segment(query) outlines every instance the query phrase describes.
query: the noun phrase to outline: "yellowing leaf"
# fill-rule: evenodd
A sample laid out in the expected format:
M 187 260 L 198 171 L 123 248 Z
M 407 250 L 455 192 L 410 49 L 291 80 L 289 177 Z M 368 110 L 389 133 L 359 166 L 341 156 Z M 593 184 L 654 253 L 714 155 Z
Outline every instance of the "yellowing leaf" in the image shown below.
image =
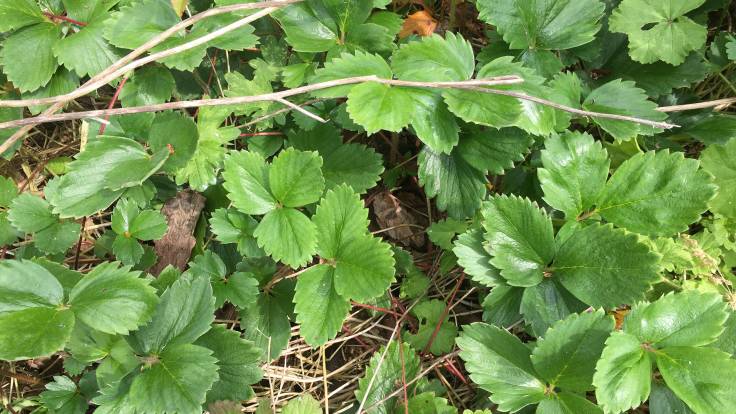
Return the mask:
M 184 12 L 188 4 L 188 0 L 171 0 L 172 5 L 177 15 L 181 16 Z

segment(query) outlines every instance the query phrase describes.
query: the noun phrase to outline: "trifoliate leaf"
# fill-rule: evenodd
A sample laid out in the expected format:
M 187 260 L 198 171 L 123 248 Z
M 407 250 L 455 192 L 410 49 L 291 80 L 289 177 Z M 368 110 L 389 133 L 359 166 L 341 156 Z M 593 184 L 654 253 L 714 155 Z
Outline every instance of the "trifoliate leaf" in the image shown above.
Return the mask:
M 221 208 L 213 212 L 209 222 L 212 233 L 214 233 L 218 241 L 222 243 L 236 243 L 238 252 L 245 256 L 251 257 L 258 256 L 263 256 L 263 252 L 257 245 L 256 239 L 253 234 L 259 223 L 250 216 L 239 212 L 233 209 L 227 209 Z
M 65 376 L 54 376 L 54 381 L 50 382 L 45 385 L 46 390 L 40 394 L 39 399 L 45 407 L 54 413 L 62 414 L 83 414 L 87 412 L 88 404 L 85 398 L 81 393 L 77 385 L 69 378 Z
M 123 57 L 124 53 L 119 49 L 109 44 L 104 37 L 105 23 L 104 16 L 101 16 L 76 32 L 62 39 L 55 44 L 53 51 L 60 63 L 80 76 L 94 76 L 112 65 Z
M 189 263 L 189 269 L 187 273 L 197 276 L 205 276 L 210 278 L 214 294 L 216 299 L 215 304 L 215 308 L 220 308 L 227 301 L 241 308 L 246 308 L 255 303 L 258 292 L 258 282 L 251 273 L 243 272 L 237 272 L 229 274 L 226 266 L 222 259 L 216 254 L 208 250 L 202 254 L 195 257 L 193 261 Z
M 703 346 L 714 342 L 723 331 L 725 322 L 728 317 L 727 306 L 719 294 L 711 293 L 701 293 L 697 291 L 686 291 L 676 294 L 669 294 L 651 303 L 640 303 L 632 307 L 624 322 L 623 331 L 636 337 L 643 343 L 647 343 L 659 348 L 677 346 Z
M 503 174 L 505 170 L 513 168 L 515 162 L 522 161 L 534 142 L 533 136 L 517 128 L 506 128 L 501 130 L 489 129 L 471 129 L 469 133 L 461 137 L 456 151 L 458 155 L 474 168 L 486 174 Z
M 591 92 L 582 104 L 583 109 L 590 111 L 638 117 L 655 121 L 661 121 L 667 118 L 666 114 L 656 110 L 657 104 L 648 100 L 645 91 L 636 87 L 633 81 L 623 81 L 616 79 L 601 86 Z M 639 135 L 652 135 L 662 130 L 628 121 L 615 120 L 597 117 L 593 117 L 592 120 L 617 140 L 629 140 Z
M 171 2 L 154 0 L 141 0 L 128 3 L 117 12 L 113 13 L 112 17 L 105 22 L 106 27 L 105 36 L 112 44 L 118 47 L 128 49 L 134 49 L 143 44 L 152 38 L 180 21 L 179 17 L 173 8 Z
M 45 188 L 46 199 L 54 206 L 54 212 L 63 217 L 81 217 L 89 215 L 106 208 L 119 197 L 123 189 L 140 185 L 160 168 L 168 157 L 169 153 L 166 148 L 151 155 L 137 142 L 129 138 L 110 136 L 100 136 L 90 142 L 74 161 L 68 164 L 69 172 L 51 181 Z
M 229 330 L 224 325 L 216 325 L 204 335 L 197 340 L 195 344 L 211 350 L 217 361 L 219 378 L 207 393 L 207 402 L 226 400 L 238 401 L 250 399 L 255 395 L 250 385 L 258 382 L 262 377 L 262 373 L 259 367 L 261 352 L 252 342 L 242 339 L 237 331 Z
M 599 21 L 603 16 L 605 9 L 605 3 L 597 0 L 576 1 L 572 0 L 538 1 L 498 0 L 480 0 L 478 4 L 481 19 L 496 26 L 506 42 L 514 49 L 544 50 L 557 49 L 570 49 L 591 42 L 601 26 Z
M 3 66 L 3 72 L 16 88 L 24 92 L 32 91 L 47 84 L 55 72 L 59 65 L 53 53 L 54 46 L 59 40 L 61 33 L 59 26 L 44 22 L 21 29 L 13 33 L 3 40 L 3 47 L 0 51 L 0 61 Z
M 707 203 L 716 193 L 716 189 L 707 173 L 698 169 L 698 161 L 691 159 L 685 159 L 682 152 L 672 153 L 664 151 L 640 153 L 630 158 L 621 165 L 612 176 L 603 190 L 597 205 L 597 210 L 606 220 L 632 231 L 649 235 L 669 236 L 675 233 L 685 231 L 690 223 L 696 221 L 707 208 Z
M 254 342 L 264 356 L 264 360 L 275 360 L 287 346 L 291 335 L 291 328 L 289 316 L 293 309 L 292 299 L 294 287 L 292 285 L 285 289 L 287 282 L 284 281 L 275 286 L 270 293 L 262 293 L 258 298 L 255 304 L 241 311 L 241 320 L 240 325 L 244 332 L 244 337 Z
M 317 253 L 324 258 L 334 259 L 340 255 L 347 243 L 368 233 L 368 212 L 358 194 L 349 187 L 342 185 L 327 192 L 317 208 L 312 220 L 317 228 Z
M 142 327 L 131 336 L 131 344 L 139 351 L 144 353 L 157 352 L 175 345 L 191 343 L 210 329 L 210 325 L 214 318 L 214 300 L 209 278 L 205 277 L 182 277 L 173 283 L 163 294 L 150 322 Z
M 247 151 L 231 152 L 225 160 L 225 168 L 222 174 L 225 181 L 223 185 L 228 192 L 228 196 L 236 208 L 247 214 L 266 214 L 276 208 L 276 200 L 270 191 L 269 178 L 269 171 L 270 167 L 262 156 L 254 152 Z
M 638 406 L 648 398 L 651 387 L 652 364 L 650 355 L 641 345 L 640 341 L 636 337 L 620 331 L 616 331 L 606 341 L 606 345 L 596 365 L 596 371 L 593 378 L 593 383 L 598 404 L 603 408 L 606 413 L 618 413 Z
M 709 145 L 701 154 L 700 161 L 703 169 L 714 176 L 714 182 L 719 188 L 716 197 L 710 200 L 709 207 L 712 212 L 732 219 L 736 218 L 736 179 L 736 139 L 731 139 L 724 145 Z
M 590 135 L 574 132 L 545 140 L 545 150 L 541 152 L 542 163 L 544 167 L 537 170 L 540 183 L 545 194 L 544 199 L 550 206 L 565 213 L 566 219 L 571 220 L 590 208 L 597 202 L 599 193 L 607 181 L 610 162 L 608 158 L 608 153 Z
M 351 119 L 364 128 L 369 135 L 382 130 L 396 132 L 400 131 L 409 124 L 412 118 L 412 109 L 414 105 L 411 93 L 404 88 L 371 82 L 366 82 L 352 88 L 348 95 L 347 110 Z
M 558 387 L 567 391 L 584 392 L 592 389 L 592 380 L 595 369 L 595 365 L 603 350 L 604 344 L 614 326 L 614 321 L 612 317 L 606 316 L 602 310 L 580 314 L 573 314 L 554 325 L 545 333 L 543 338 L 538 341 L 531 357 L 532 362 L 537 373 L 552 386 Z
M 5 32 L 12 30 L 21 28 L 28 25 L 45 21 L 40 9 L 34 0 L 5 0 L 0 3 L 0 31 Z
M 314 76 L 310 79 L 310 83 L 317 83 L 346 78 L 364 76 L 376 76 L 383 79 L 392 79 L 392 72 L 387 62 L 379 55 L 357 51 L 353 54 L 344 53 L 337 57 L 325 62 L 324 67 L 316 70 Z M 314 95 L 327 98 L 331 98 L 347 96 L 349 93 L 357 84 L 338 86 L 314 92 Z
M 502 279 L 499 273 L 499 270 L 492 266 L 490 262 L 492 258 L 489 252 L 485 249 L 483 233 L 482 229 L 473 229 L 461 234 L 455 242 L 455 246 L 453 252 L 456 256 L 459 264 L 470 277 L 473 280 L 487 287 L 493 287 L 500 283 Z
M 308 270 L 298 277 L 294 298 L 296 319 L 300 326 L 300 334 L 310 346 L 318 346 L 322 345 L 334 337 L 339 332 L 344 320 L 350 310 L 350 302 L 338 294 L 334 287 L 335 269 L 327 265 L 321 264 Z
M 164 112 L 156 116 L 151 126 L 148 138 L 148 142 L 154 152 L 167 147 L 171 153 L 169 158 L 164 165 L 163 169 L 169 172 L 174 172 L 179 169 L 184 167 L 194 154 L 197 148 L 198 134 L 197 126 L 193 121 L 191 117 L 175 112 Z
M 449 110 L 440 92 L 427 89 L 417 89 L 407 89 L 411 95 L 414 102 L 414 106 L 411 120 L 411 124 L 418 138 L 436 152 L 450 153 L 453 147 L 458 144 L 460 127 L 457 124 L 455 117 Z
M 120 200 L 113 211 L 112 220 L 112 229 L 119 235 L 129 238 L 133 238 L 144 241 L 160 239 L 166 232 L 168 227 L 166 220 L 162 214 L 153 210 L 148 210 L 140 211 L 136 205 L 126 200 Z
M 311 395 L 305 394 L 291 400 L 282 408 L 282 414 L 322 414 L 323 412 L 318 401 L 314 399 Z
M 120 94 L 120 99 L 124 107 L 151 105 L 163 103 L 167 101 L 171 98 L 175 85 L 175 81 L 170 71 L 164 67 L 158 66 L 147 66 L 135 72 L 135 74 L 123 87 Z
M 726 412 L 736 405 L 736 388 L 733 383 L 733 377 L 736 373 L 736 360 L 732 359 L 727 353 L 711 348 L 681 347 L 668 347 L 655 354 L 658 368 L 668 387 L 690 407 L 694 412 L 711 413 Z
M 292 208 L 278 208 L 265 215 L 254 232 L 259 247 L 275 259 L 295 268 L 299 267 L 307 263 L 315 253 L 317 240 L 315 226 L 303 213 Z
M 403 372 L 406 379 L 415 378 L 419 373 L 421 362 L 412 348 L 406 343 L 400 344 L 392 340 L 388 345 L 388 349 L 382 347 L 373 354 L 364 375 L 358 382 L 358 388 L 355 392 L 356 401 L 365 402 L 364 407 L 372 407 L 369 412 L 380 414 L 392 414 L 398 409 L 403 410 L 403 403 L 395 396 L 386 398 L 401 385 Z M 408 385 L 407 392 L 412 396 L 413 385 Z
M 146 357 L 152 360 L 141 367 L 141 371 L 133 380 L 129 392 L 129 399 L 138 411 L 153 412 L 175 412 L 185 414 L 196 414 L 200 413 L 208 391 L 218 379 L 218 360 L 212 355 L 213 351 L 204 347 L 185 343 L 170 346 L 163 350 L 159 355 Z
M 545 278 L 541 283 L 523 289 L 520 305 L 515 309 L 523 315 L 524 320 L 531 330 L 531 333 L 538 337 L 543 336 L 552 325 L 574 313 L 581 312 L 588 307 L 579 300 L 559 283 L 559 281 Z
M 290 148 L 281 152 L 272 162 L 269 172 L 269 180 L 271 192 L 276 200 L 285 207 L 300 207 L 318 201 L 324 189 L 324 179 L 321 172 L 322 159 L 316 151 L 307 152 Z
M 126 265 L 137 265 L 143 257 L 144 253 L 144 249 L 137 239 L 119 234 L 115 238 L 112 245 L 112 251 L 116 258 L 119 261 Z
M 0 263 L 0 346 L 0 360 L 18 360 L 29 359 L 48 355 L 62 348 L 71 335 L 74 324 L 74 315 L 67 307 L 61 306 L 64 295 L 62 286 L 55 277 L 40 265 L 27 261 L 5 260 Z
M 491 264 L 500 270 L 501 274 L 511 286 L 532 286 L 541 282 L 547 267 L 555 254 L 554 235 L 551 220 L 544 211 L 529 200 L 513 196 L 494 196 L 482 209 L 484 219 L 482 224 L 486 230 L 485 240 L 489 243 L 493 257 Z
M 658 270 L 658 255 L 650 251 L 645 244 L 638 241 L 637 235 L 615 228 L 611 225 L 594 224 L 575 231 L 559 247 L 551 270 L 553 278 L 557 278 L 563 286 L 579 299 L 589 305 L 609 308 L 643 299 L 644 293 L 649 289 L 650 285 L 659 279 Z
M 462 219 L 472 216 L 480 206 L 480 202 L 486 193 L 486 178 L 484 174 L 471 166 L 455 152 L 449 155 L 434 152 L 426 146 L 420 151 L 418 162 L 419 166 L 418 173 L 420 183 L 423 187 L 428 197 L 436 199 L 437 206 L 440 210 L 445 211 L 453 218 Z
M 435 355 L 440 355 L 451 351 L 453 347 L 455 338 L 457 335 L 457 328 L 454 324 L 449 322 L 449 314 L 445 314 L 445 310 L 447 306 L 445 302 L 441 300 L 428 300 L 420 303 L 412 308 L 412 314 L 418 319 L 419 323 L 418 329 L 416 333 L 408 333 L 405 335 L 406 341 L 416 349 L 423 350 L 428 346 L 431 338 L 433 342 L 428 350 Z M 433 333 L 439 324 L 439 328 L 436 335 Z
M 459 81 L 471 79 L 475 68 L 474 54 L 470 43 L 461 36 L 448 31 L 444 39 L 438 35 L 427 36 L 418 41 L 406 43 L 397 50 L 392 57 L 391 62 L 392 69 L 399 79 L 414 81 L 424 81 L 428 82 L 443 81 Z
M 361 144 L 352 143 L 342 144 L 341 131 L 330 124 L 320 124 L 309 131 L 299 131 L 289 135 L 289 143 L 299 150 L 306 151 L 317 151 L 323 159 L 322 171 L 327 189 L 333 188 L 343 183 L 351 186 L 355 191 L 362 193 L 375 186 L 379 179 L 384 169 L 381 155 L 372 148 Z
M 545 399 L 545 384 L 537 378 L 530 359 L 531 351 L 517 337 L 502 329 L 495 326 L 482 323 L 474 323 L 463 327 L 463 331 L 456 341 L 461 351 L 460 356 L 463 360 L 472 380 L 481 388 L 491 393 L 490 398 L 498 407 L 502 411 L 516 411 L 528 405 L 537 403 Z
M 452 250 L 453 246 L 453 240 L 457 235 L 465 232 L 468 226 L 467 222 L 448 218 L 432 224 L 427 230 L 427 234 L 432 242 L 444 250 Z
M 154 289 L 150 287 L 148 280 L 140 278 L 138 272 L 130 272 L 130 267 L 118 267 L 117 263 L 109 262 L 98 265 L 79 282 L 71 291 L 69 301 L 71 308 L 77 318 L 92 328 L 105 333 L 126 335 L 150 319 L 158 301 Z
M 624 0 L 613 12 L 609 20 L 609 27 L 612 32 L 624 33 L 628 36 L 629 44 L 629 53 L 633 60 L 643 63 L 651 63 L 661 60 L 675 66 L 680 65 L 691 51 L 700 49 L 705 44 L 707 33 L 707 28 L 690 19 L 685 14 L 699 7 L 706 0 L 686 0 L 682 1 L 666 0 Z

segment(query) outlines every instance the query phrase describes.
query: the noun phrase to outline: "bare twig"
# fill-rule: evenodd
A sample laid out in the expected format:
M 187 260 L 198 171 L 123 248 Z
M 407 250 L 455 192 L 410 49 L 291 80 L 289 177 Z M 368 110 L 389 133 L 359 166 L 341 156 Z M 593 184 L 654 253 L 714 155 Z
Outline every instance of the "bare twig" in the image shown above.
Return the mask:
M 130 71 L 145 64 L 198 46 L 226 33 L 264 16 L 281 7 L 302 1 L 303 0 L 279 0 L 271 1 L 231 5 L 210 9 L 184 20 L 149 40 L 128 54 L 100 73 L 94 76 L 70 94 L 48 98 L 53 105 L 44 111 L 42 116 L 47 116 L 55 113 L 61 109 L 65 103 L 91 92 Z M 166 50 L 136 61 L 134 60 L 181 30 L 199 21 L 212 16 L 246 9 L 265 9 L 204 36 L 171 49 Z M 17 131 L 0 146 L 0 154 L 4 153 L 27 133 L 32 128 L 34 124 L 27 124 Z M 32 100 L 0 101 L 0 105 L 19 106 L 28 106 L 37 104 L 6 104 L 10 102 L 36 101 Z
M 324 119 L 300 106 L 282 98 L 276 99 L 276 101 L 292 109 L 297 111 L 310 118 L 322 123 L 326 123 L 328 121 Z
M 497 90 L 481 88 L 477 85 L 490 86 L 516 84 L 523 82 L 521 78 L 514 76 L 505 76 L 483 80 L 474 80 L 451 82 L 414 82 L 389 79 L 381 79 L 373 75 L 333 80 L 272 93 L 258 95 L 172 102 L 154 105 L 75 112 L 50 115 L 45 115 L 0 123 L 0 129 L 14 128 L 27 125 L 115 115 L 120 115 L 211 106 L 235 105 L 248 103 L 268 101 L 277 101 L 292 96 L 332 87 L 367 82 L 375 82 L 390 85 L 407 86 L 423 88 L 466 89 L 472 88 L 489 93 L 499 92 Z M 4 150 L 0 146 L 0 154 Z M 647 123 L 652 121 L 641 120 Z
M 710 101 L 701 102 L 689 104 L 661 107 L 657 108 L 658 111 L 663 112 L 674 112 L 691 110 L 711 108 L 721 106 L 727 106 L 736 103 L 736 97 L 730 97 L 732 98 L 727 98 Z

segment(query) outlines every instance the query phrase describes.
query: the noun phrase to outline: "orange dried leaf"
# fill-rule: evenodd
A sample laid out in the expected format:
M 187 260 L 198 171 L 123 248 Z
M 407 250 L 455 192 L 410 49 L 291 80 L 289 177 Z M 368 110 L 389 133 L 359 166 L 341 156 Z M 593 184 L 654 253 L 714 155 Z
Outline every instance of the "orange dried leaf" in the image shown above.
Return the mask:
M 413 34 L 416 34 L 422 36 L 430 36 L 436 28 L 438 23 L 427 10 L 422 10 L 409 15 L 404 21 L 401 31 L 399 33 L 399 38 L 404 38 Z

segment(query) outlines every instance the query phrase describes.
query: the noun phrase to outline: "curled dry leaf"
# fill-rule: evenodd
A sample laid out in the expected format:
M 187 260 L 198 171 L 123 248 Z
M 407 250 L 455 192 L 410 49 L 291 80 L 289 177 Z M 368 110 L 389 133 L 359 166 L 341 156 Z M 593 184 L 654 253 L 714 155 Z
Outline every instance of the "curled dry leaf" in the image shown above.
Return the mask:
M 407 209 L 403 208 L 399 199 L 388 191 L 384 191 L 377 194 L 374 198 L 372 203 L 377 222 L 382 230 L 386 229 L 385 234 L 405 246 L 422 247 L 425 243 L 425 238 L 424 233 L 420 232 L 416 217 Z
M 404 38 L 414 34 L 421 36 L 430 36 L 436 28 L 438 23 L 437 20 L 432 17 L 431 13 L 426 10 L 421 10 L 410 15 L 405 19 L 400 32 L 399 33 L 399 38 Z

